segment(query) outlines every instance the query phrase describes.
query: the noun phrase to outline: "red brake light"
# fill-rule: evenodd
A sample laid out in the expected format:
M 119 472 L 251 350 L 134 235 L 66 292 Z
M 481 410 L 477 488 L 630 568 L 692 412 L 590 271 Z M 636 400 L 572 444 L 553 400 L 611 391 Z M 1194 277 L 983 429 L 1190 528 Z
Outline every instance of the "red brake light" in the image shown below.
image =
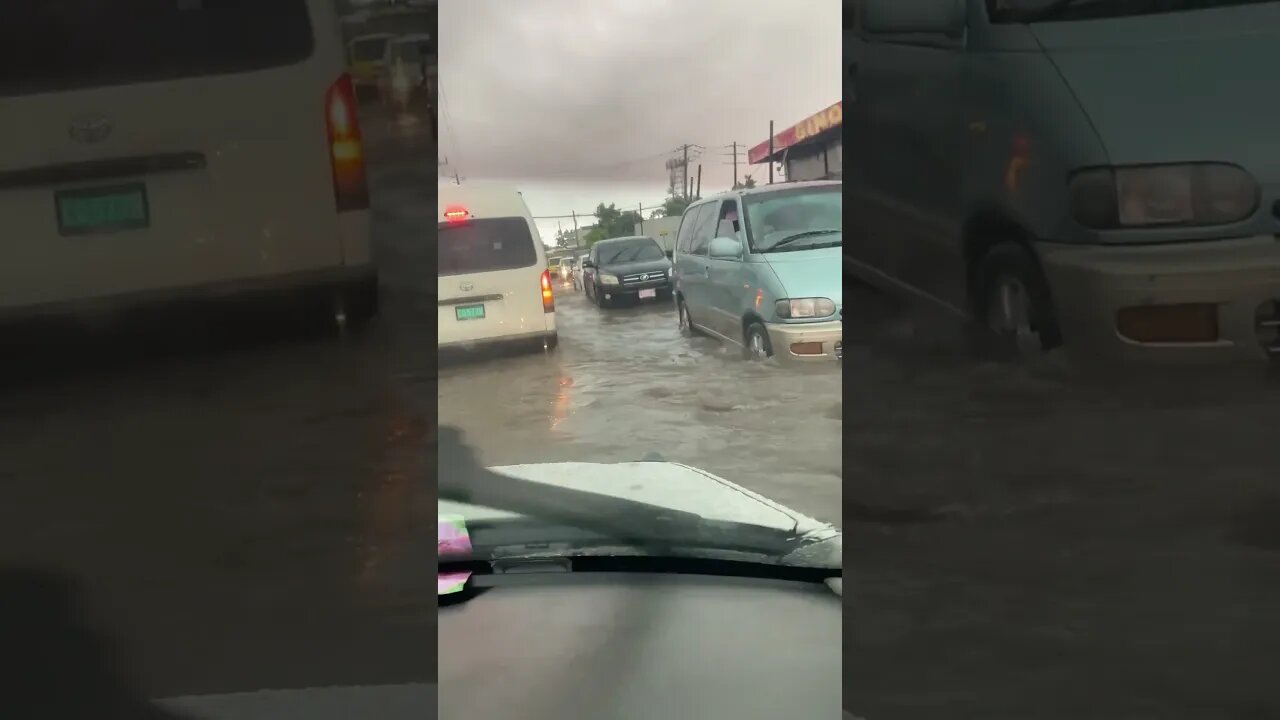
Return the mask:
M 331 165 L 336 204 L 339 211 L 364 210 L 369 208 L 369 196 L 362 136 L 358 114 L 355 90 L 350 74 L 343 73 L 330 87 L 326 94 L 324 107 Z
M 450 205 L 445 209 L 444 217 L 450 222 L 460 222 L 468 218 L 470 214 L 466 208 L 460 205 Z
M 544 313 L 554 312 L 554 299 L 550 274 L 550 270 L 544 270 L 541 276 L 541 290 Z

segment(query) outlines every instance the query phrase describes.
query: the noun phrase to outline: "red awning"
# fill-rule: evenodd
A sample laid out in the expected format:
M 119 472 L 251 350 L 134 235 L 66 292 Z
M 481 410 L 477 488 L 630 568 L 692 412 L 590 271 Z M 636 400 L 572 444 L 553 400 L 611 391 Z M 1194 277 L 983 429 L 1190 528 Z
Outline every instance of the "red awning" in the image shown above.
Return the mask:
M 841 101 L 776 134 L 773 139 L 773 151 L 775 156 L 784 150 L 833 129 L 839 129 L 842 125 L 842 101 Z M 749 149 L 748 154 L 748 163 L 759 164 L 775 158 L 769 158 L 769 143 L 767 140 Z

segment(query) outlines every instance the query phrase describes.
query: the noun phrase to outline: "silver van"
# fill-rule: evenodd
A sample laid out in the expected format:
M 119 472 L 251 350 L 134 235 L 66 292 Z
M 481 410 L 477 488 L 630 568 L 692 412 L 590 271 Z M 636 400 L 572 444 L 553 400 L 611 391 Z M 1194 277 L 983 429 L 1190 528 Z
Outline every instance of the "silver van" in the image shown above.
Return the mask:
M 774 356 L 784 360 L 836 362 L 842 347 L 842 183 L 827 181 L 779 184 L 730 192 L 690 204 L 683 214 L 672 259 L 676 306 L 681 330 L 687 334 L 702 332 L 744 349 L 748 357 L 756 360 Z

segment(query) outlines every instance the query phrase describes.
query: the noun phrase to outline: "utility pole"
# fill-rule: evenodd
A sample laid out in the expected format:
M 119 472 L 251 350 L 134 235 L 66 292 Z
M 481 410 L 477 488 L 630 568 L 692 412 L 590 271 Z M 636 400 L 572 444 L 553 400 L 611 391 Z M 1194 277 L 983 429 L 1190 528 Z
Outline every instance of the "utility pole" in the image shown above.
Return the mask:
M 573 220 L 574 231 L 575 247 L 581 247 L 581 243 L 580 236 L 578 232 L 578 227 L 576 217 L 576 211 L 571 211 L 571 215 Z
M 772 119 L 769 124 L 769 136 L 768 165 L 769 169 L 768 178 L 768 184 L 773 184 L 773 171 L 774 135 L 774 124 Z
M 455 183 L 460 186 L 460 178 L 458 174 L 458 172 L 455 168 L 454 175 L 455 179 Z
M 560 220 L 557 220 L 557 235 L 559 239 L 563 239 L 563 232 Z
M 737 145 L 736 140 L 733 144 L 733 186 L 735 189 L 738 185 L 738 166 Z
M 639 211 L 640 224 L 640 228 L 639 232 L 642 234 L 644 231 L 644 212 L 642 203 L 638 203 Z
M 690 198 L 688 190 L 689 185 L 688 164 L 689 145 L 687 143 L 683 145 L 683 165 L 685 192 L 685 198 L 687 202 Z
M 700 199 L 701 197 L 700 191 L 701 183 L 701 176 L 702 168 L 701 164 L 698 164 L 697 169 L 697 182 L 695 194 L 695 199 Z

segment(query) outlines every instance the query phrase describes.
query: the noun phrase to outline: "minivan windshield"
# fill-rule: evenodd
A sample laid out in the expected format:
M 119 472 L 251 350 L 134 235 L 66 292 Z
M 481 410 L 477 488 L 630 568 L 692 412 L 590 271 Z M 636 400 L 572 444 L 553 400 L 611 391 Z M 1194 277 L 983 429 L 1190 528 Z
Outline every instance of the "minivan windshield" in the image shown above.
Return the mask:
M 1160 14 L 1234 6 L 1274 3 L 1278 0 L 987 0 L 987 9 L 993 22 L 1012 23 L 1083 20 Z
M 645 237 L 610 243 L 599 247 L 600 265 L 606 265 L 631 262 L 657 260 L 665 259 L 665 255 L 654 239 Z
M 520 217 L 478 219 L 462 223 L 439 223 L 438 228 L 438 252 L 439 276 L 454 275 L 523 268 L 536 265 L 538 261 L 533 239 L 526 221 Z
M 796 188 L 766 193 L 745 195 L 743 200 L 747 221 L 747 228 L 752 247 L 758 252 L 767 252 L 786 244 L 789 249 L 802 249 L 816 245 L 840 244 L 842 237 L 842 199 L 841 184 L 828 186 Z

